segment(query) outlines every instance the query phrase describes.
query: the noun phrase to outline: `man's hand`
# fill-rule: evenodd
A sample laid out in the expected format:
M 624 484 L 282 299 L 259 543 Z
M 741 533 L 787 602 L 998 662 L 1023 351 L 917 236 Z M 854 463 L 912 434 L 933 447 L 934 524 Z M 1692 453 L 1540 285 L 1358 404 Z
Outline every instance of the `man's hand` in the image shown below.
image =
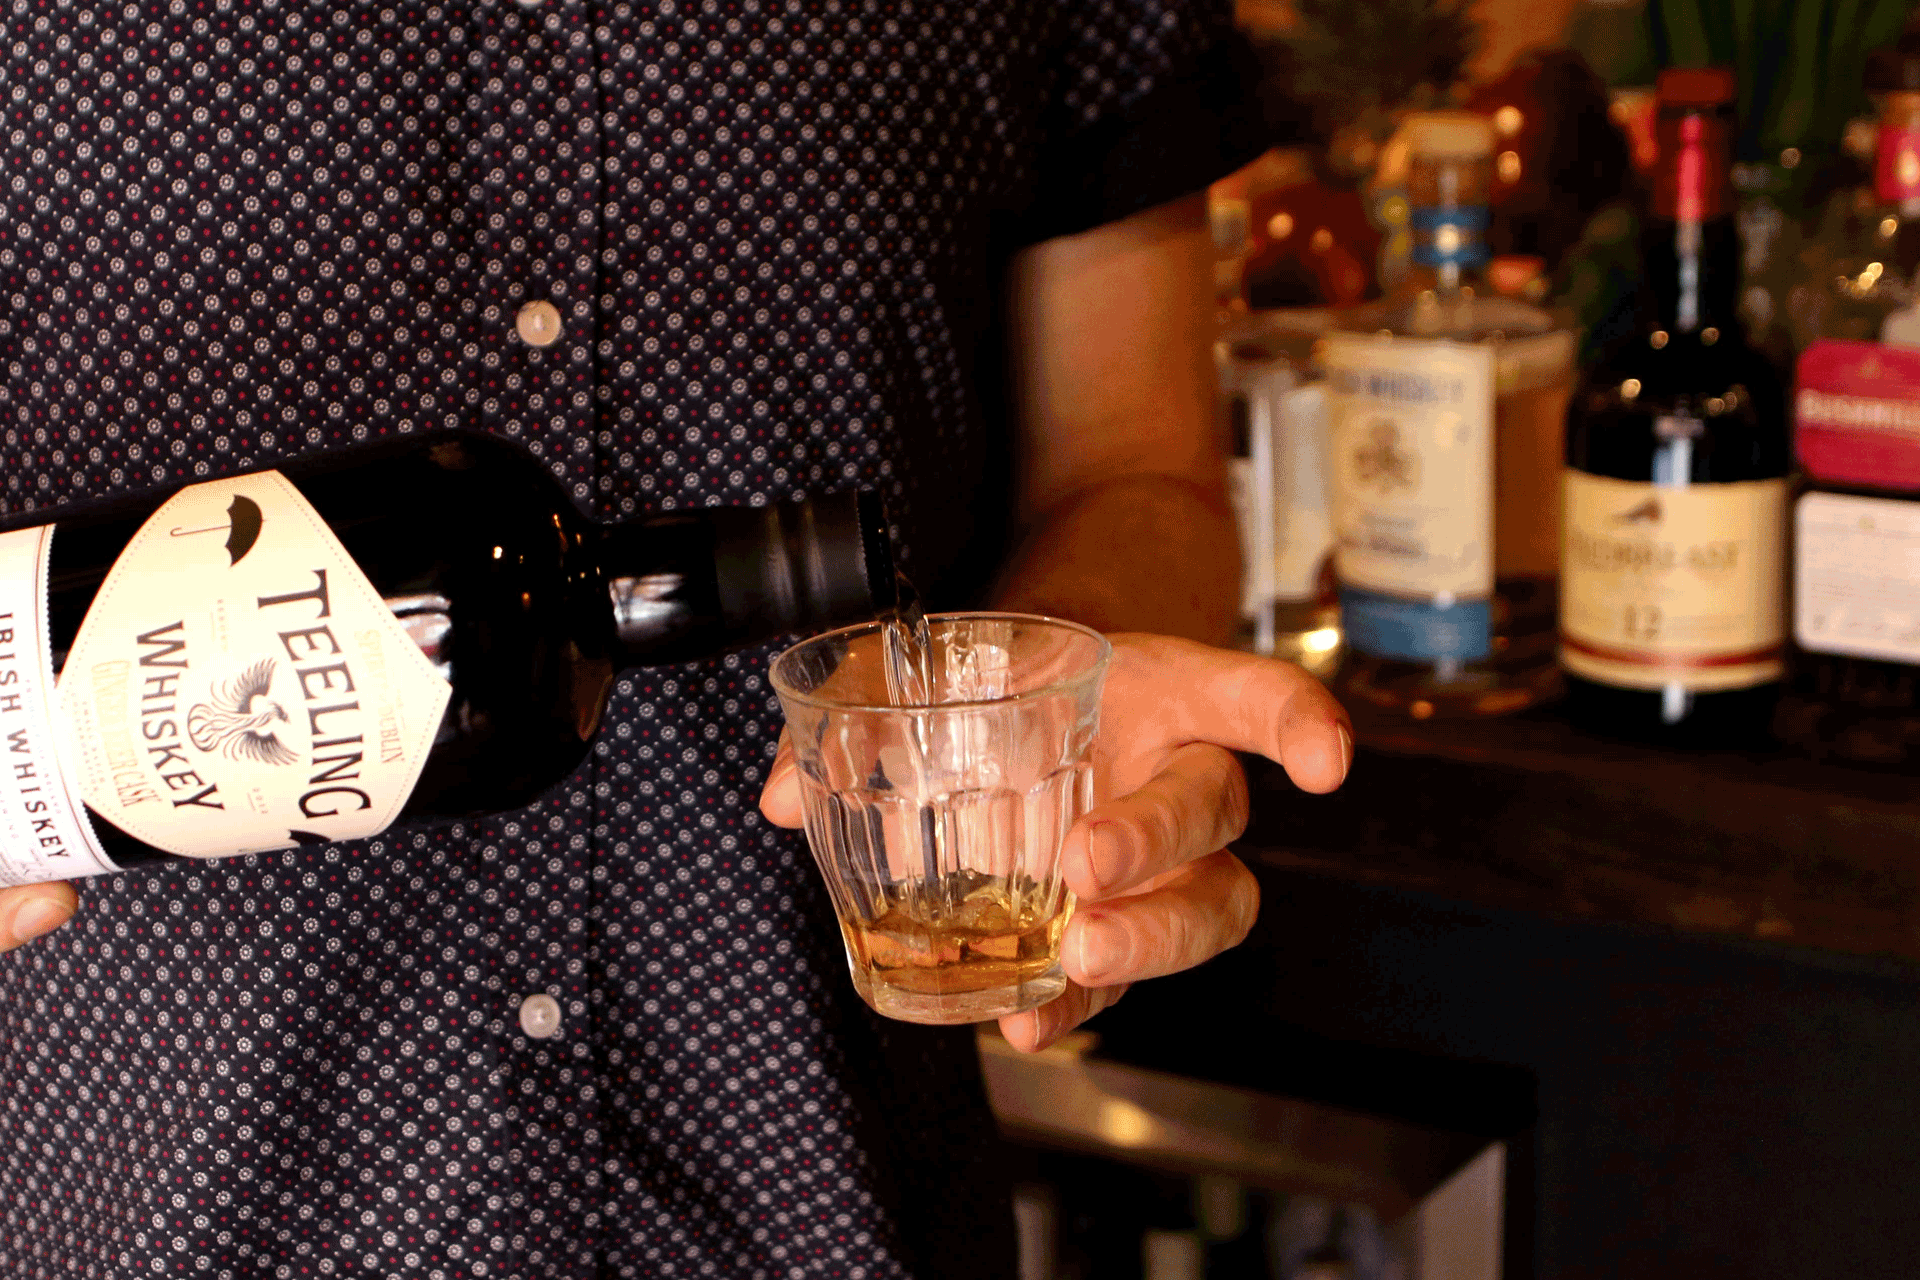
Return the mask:
M 66 922 L 76 909 L 77 897 L 72 885 L 63 883 L 47 883 L 0 889 L 0 954 L 51 931 Z
M 1045 1007 L 1001 1020 L 1008 1042 L 1027 1051 L 1044 1047 L 1119 998 L 1130 983 L 1192 967 L 1241 942 L 1258 909 L 1258 886 L 1249 870 L 1224 847 L 1242 833 L 1249 813 L 1246 783 L 1233 751 L 1258 752 L 1282 764 L 1295 784 L 1308 792 L 1329 792 L 1342 783 L 1352 756 L 1352 736 L 1345 713 L 1317 681 L 1289 664 L 1163 636 L 1118 635 L 1102 701 L 1100 732 L 1094 749 L 1096 807 L 1070 830 L 1063 853 L 1064 876 L 1080 902 L 1064 937 L 1062 959 L 1071 983 L 1063 995 Z M 793 759 L 783 744 L 760 801 L 764 815 L 781 826 L 801 826 L 801 797 Z

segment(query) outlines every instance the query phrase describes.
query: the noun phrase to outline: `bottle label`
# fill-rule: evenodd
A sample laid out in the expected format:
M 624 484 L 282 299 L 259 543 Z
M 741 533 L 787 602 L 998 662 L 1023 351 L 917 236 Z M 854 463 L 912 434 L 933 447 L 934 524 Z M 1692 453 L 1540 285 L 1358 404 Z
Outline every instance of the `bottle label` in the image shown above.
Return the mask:
M 100 816 L 150 845 L 184 856 L 212 857 L 365 837 L 388 827 L 411 794 L 452 692 L 312 507 L 282 475 L 268 472 L 190 486 L 171 497 L 147 520 L 117 559 L 95 597 L 61 674 L 58 702 L 73 732 L 77 789 Z
M 1920 199 L 1920 129 L 1882 126 L 1878 135 L 1875 166 L 1876 193 L 1881 200 L 1891 203 Z
M 1884 489 L 1920 489 L 1920 351 L 1869 342 L 1825 339 L 1812 343 L 1798 359 L 1794 411 L 1795 452 L 1803 468 L 1816 480 Z
M 55 713 L 55 688 L 46 620 L 48 554 L 53 528 L 45 526 L 0 534 L 0 887 L 107 873 L 118 869 L 100 849 L 73 780 L 70 740 L 63 739 L 63 722 Z
M 1228 459 L 1227 472 L 1228 497 L 1234 513 L 1242 557 L 1243 569 L 1240 613 L 1243 618 L 1253 618 L 1262 606 L 1273 600 L 1271 556 L 1262 554 L 1269 548 L 1260 537 L 1259 522 L 1273 515 L 1270 507 L 1259 502 L 1260 486 L 1254 459 L 1236 456 Z
M 1907 663 L 1920 663 L 1920 504 L 1903 500 L 1810 492 L 1796 506 L 1794 633 L 1796 641 L 1807 650 Z
M 1328 335 L 1321 353 L 1327 376 L 1336 566 L 1342 585 L 1349 641 L 1373 656 L 1415 660 L 1484 658 L 1491 648 L 1489 599 L 1494 585 L 1492 483 L 1495 353 L 1490 345 L 1341 333 Z
M 1572 674 L 1615 687 L 1654 690 L 1674 684 L 1694 693 L 1740 689 L 1779 679 L 1783 671 L 1785 479 L 1671 487 L 1600 477 L 1569 469 L 1564 472 L 1565 509 L 1561 591 L 1561 659 Z

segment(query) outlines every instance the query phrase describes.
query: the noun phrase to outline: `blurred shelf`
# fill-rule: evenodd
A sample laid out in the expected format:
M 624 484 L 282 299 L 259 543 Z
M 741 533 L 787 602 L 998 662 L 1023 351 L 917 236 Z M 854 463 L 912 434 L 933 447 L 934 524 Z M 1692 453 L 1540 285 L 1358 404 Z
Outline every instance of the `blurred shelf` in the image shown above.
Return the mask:
M 1037 1054 L 1020 1054 L 988 1025 L 978 1036 L 989 1097 L 1007 1137 L 1029 1144 L 1092 1154 L 1148 1168 L 1186 1174 L 1224 1174 L 1246 1184 L 1369 1206 L 1385 1220 L 1396 1220 L 1488 1147 L 1489 1139 L 1095 1057 L 1096 1038 L 1082 1031 Z
M 1346 787 L 1328 798 L 1294 792 L 1279 767 L 1257 760 L 1250 768 L 1255 814 L 1241 853 L 1270 866 L 1304 868 L 1493 907 L 1575 918 L 1651 925 L 1760 943 L 1920 960 L 1920 781 L 1907 774 L 1825 763 L 1782 752 L 1676 751 L 1592 738 L 1546 711 L 1505 719 L 1419 722 L 1355 707 L 1357 756 Z

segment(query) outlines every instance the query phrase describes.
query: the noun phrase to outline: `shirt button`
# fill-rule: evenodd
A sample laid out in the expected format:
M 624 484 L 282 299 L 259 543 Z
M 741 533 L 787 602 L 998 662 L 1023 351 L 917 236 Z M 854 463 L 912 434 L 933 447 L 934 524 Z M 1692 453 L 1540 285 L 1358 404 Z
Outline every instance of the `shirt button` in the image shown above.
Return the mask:
M 559 1030 L 562 1018 L 560 1006 L 555 998 L 545 993 L 537 993 L 524 999 L 519 1008 L 518 1019 L 522 1031 L 529 1037 L 536 1039 L 552 1038 Z
M 520 338 L 531 346 L 539 348 L 549 347 L 560 339 L 563 325 L 560 312 L 551 302 L 540 300 L 525 304 L 518 312 L 516 318 L 516 330 Z

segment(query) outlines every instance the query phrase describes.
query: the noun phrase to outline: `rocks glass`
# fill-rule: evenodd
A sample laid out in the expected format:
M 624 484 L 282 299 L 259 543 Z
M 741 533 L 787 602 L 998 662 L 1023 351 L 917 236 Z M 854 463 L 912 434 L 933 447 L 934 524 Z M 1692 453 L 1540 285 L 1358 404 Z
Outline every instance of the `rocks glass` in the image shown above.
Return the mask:
M 980 1021 L 1037 1007 L 1065 990 L 1059 944 L 1073 902 L 1061 879 L 1060 854 L 1067 831 L 1092 802 L 1091 750 L 1110 647 L 1097 632 L 1062 620 L 1016 614 L 960 613 L 929 618 L 926 703 L 900 706 L 888 697 L 886 623 L 859 624 L 810 639 L 776 657 L 771 678 L 785 710 L 803 792 L 807 837 L 831 891 L 856 989 L 882 1015 L 928 1024 Z

